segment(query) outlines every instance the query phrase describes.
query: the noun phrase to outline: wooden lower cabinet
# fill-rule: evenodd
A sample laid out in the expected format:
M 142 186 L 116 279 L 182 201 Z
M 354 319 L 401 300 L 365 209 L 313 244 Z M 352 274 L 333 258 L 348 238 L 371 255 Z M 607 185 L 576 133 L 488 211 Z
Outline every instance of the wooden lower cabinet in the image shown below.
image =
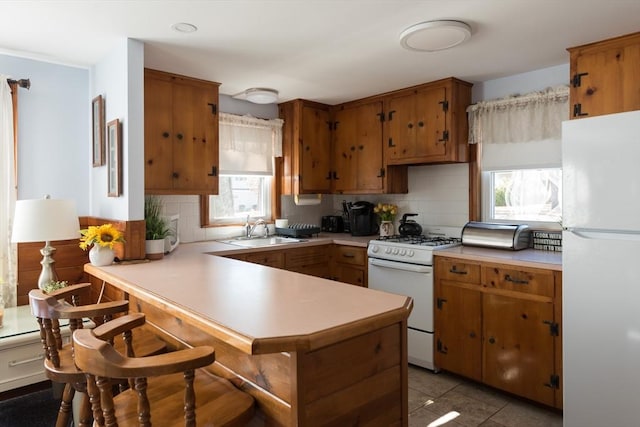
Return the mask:
M 562 372 L 560 323 L 561 319 L 561 273 L 544 269 L 462 260 L 437 256 L 435 266 L 435 338 L 436 342 L 435 363 L 438 368 L 453 372 L 514 394 L 557 408 L 562 408 L 562 393 L 560 381 Z
M 223 255 L 226 257 L 287 270 L 338 281 L 358 286 L 367 287 L 367 259 L 366 248 L 347 245 L 328 244 L 330 245 L 323 245 L 252 252 L 248 253 Z
M 332 245 L 331 250 L 331 279 L 359 286 L 367 287 L 367 249 L 362 247 L 358 247 L 346 245 Z
M 329 264 L 328 245 L 321 245 L 319 246 L 312 246 L 287 249 L 284 250 L 284 269 L 291 271 L 310 275 L 318 277 L 329 278 L 330 271 Z
M 330 272 L 328 247 L 327 245 L 281 249 L 275 250 L 259 251 L 248 253 L 223 255 L 226 257 L 263 265 L 287 270 L 324 278 L 330 278 L 329 274 Z

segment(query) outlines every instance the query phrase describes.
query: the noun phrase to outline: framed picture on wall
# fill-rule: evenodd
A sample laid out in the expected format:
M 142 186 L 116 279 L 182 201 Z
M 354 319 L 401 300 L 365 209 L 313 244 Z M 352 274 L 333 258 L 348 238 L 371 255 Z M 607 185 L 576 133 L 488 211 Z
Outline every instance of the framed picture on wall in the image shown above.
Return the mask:
M 121 178 L 122 176 L 121 129 L 120 123 L 118 119 L 110 121 L 107 125 L 107 155 L 108 177 L 108 197 L 120 197 L 122 190 Z
M 93 135 L 92 139 L 93 143 L 93 147 L 92 151 L 93 155 L 93 159 L 92 163 L 94 167 L 105 165 L 105 145 L 104 141 L 105 131 L 105 121 L 104 116 L 105 112 L 104 105 L 104 100 L 101 94 L 92 100 L 92 127 Z

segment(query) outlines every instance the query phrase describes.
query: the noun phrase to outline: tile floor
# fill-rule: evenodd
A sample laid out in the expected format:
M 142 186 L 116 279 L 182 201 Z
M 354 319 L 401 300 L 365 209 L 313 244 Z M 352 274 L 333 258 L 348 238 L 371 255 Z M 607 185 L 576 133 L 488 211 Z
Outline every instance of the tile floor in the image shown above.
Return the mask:
M 561 414 L 484 386 L 444 372 L 434 374 L 429 370 L 409 365 L 409 427 L 434 427 L 438 426 L 455 427 L 465 426 L 472 427 L 478 426 L 487 427 L 562 427 L 563 421 Z M 447 416 L 454 411 L 460 414 L 454 418 L 449 420 Z

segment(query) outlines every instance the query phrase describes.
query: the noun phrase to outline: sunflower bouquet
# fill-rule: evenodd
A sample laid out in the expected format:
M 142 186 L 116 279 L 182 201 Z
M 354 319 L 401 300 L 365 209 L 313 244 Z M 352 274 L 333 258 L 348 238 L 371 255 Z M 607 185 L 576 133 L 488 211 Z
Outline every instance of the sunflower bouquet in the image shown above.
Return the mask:
M 394 204 L 386 204 L 378 203 L 374 208 L 374 212 L 378 215 L 381 221 L 393 221 L 398 211 L 398 207 Z
M 92 245 L 96 245 L 113 249 L 115 242 L 125 242 L 124 238 L 121 232 L 115 228 L 112 224 L 104 224 L 99 226 L 90 226 L 86 229 L 80 230 L 81 236 L 79 245 L 81 249 L 85 250 Z

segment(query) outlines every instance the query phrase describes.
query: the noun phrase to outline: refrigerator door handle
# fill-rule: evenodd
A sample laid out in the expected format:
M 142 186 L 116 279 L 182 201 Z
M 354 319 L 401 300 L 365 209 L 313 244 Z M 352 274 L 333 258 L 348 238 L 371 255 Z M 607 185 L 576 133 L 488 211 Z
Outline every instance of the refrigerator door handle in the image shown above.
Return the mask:
M 581 238 L 590 239 L 622 240 L 636 241 L 640 241 L 640 230 L 626 230 L 604 229 L 581 228 L 577 227 L 568 227 L 563 229 Z

